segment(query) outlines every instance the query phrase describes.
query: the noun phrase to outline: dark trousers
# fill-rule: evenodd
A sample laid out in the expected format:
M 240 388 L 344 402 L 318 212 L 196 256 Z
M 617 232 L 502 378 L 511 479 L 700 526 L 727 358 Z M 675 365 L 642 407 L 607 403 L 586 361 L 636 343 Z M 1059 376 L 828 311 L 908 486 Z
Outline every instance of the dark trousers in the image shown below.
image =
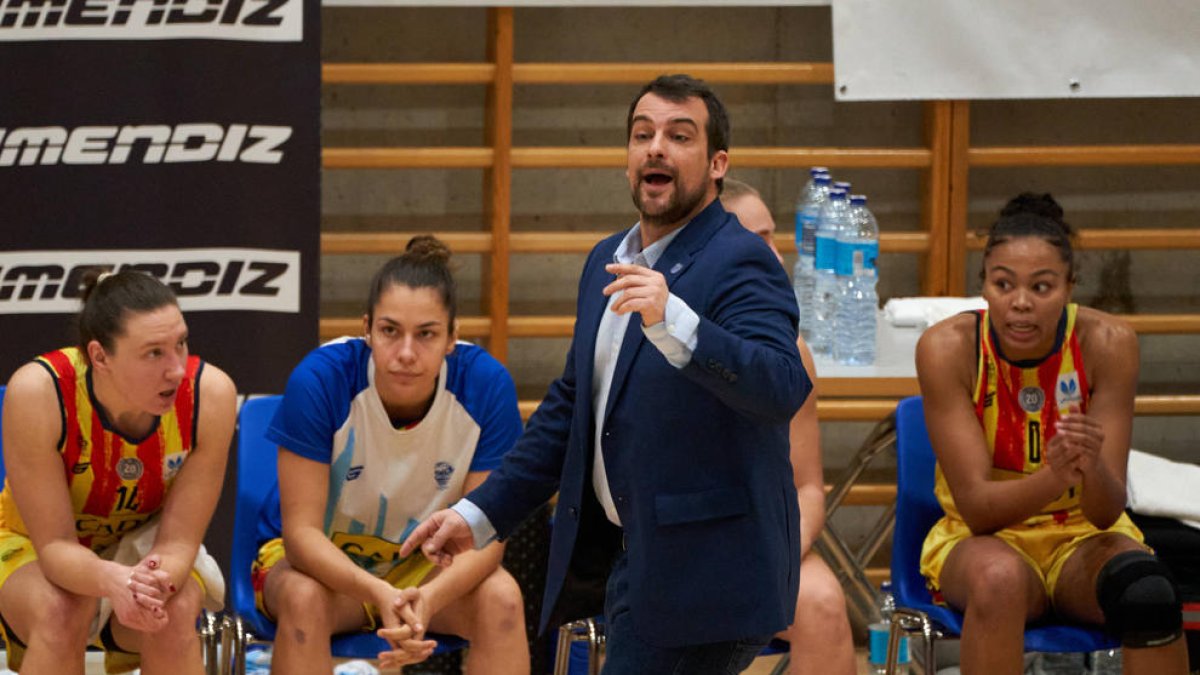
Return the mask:
M 606 657 L 602 672 L 604 675 L 735 675 L 746 669 L 771 639 L 772 634 L 754 638 L 670 648 L 651 645 L 642 640 L 632 625 L 629 614 L 626 554 L 622 551 L 617 557 L 608 580 L 605 604 L 606 634 Z

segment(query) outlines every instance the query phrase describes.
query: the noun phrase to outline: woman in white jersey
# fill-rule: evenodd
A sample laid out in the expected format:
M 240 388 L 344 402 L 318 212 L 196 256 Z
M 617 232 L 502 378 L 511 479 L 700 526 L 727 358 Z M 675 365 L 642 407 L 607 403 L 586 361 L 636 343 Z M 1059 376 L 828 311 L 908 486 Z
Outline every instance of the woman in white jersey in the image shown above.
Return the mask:
M 1166 569 L 1141 543 L 1142 536 L 1125 514 L 1125 481 L 1138 373 L 1137 335 L 1117 317 L 1069 302 L 1076 278 L 1071 233 L 1058 204 L 1048 195 L 1024 194 L 1010 201 L 991 228 L 983 255 L 983 292 L 988 310 L 956 315 L 927 330 L 917 347 L 917 367 L 929 433 L 938 464 L 936 494 L 946 513 L 925 538 L 921 567 L 933 592 L 963 612 L 962 673 L 1021 673 L 1024 623 L 1052 613 L 1068 620 L 1103 625 L 1123 642 L 1125 673 L 1165 674 L 1186 672 L 1186 645 L 1181 639 L 1181 604 Z
M 266 436 L 279 445 L 279 501 L 260 518 L 259 538 L 262 544 L 253 572 L 261 609 L 278 623 L 272 670 L 291 675 L 332 672 L 329 638 L 338 633 L 373 629 L 393 647 L 379 656 L 384 667 L 420 662 L 429 657 L 437 643 L 425 638 L 426 631 L 461 635 L 471 642 L 466 665 L 471 673 L 529 673 L 522 598 L 514 579 L 499 566 L 504 545 L 497 542 L 471 553 L 450 568 L 438 569 L 418 552 L 401 559 L 397 550 L 411 529 L 430 513 L 448 506 L 485 479 L 522 432 L 514 385 L 505 368 L 478 346 L 456 342 L 455 284 L 448 266 L 450 251 L 436 238 L 422 235 L 411 240 L 404 254 L 387 262 L 373 279 L 364 320 L 364 337 L 338 340 L 314 350 L 293 370 L 282 402 Z

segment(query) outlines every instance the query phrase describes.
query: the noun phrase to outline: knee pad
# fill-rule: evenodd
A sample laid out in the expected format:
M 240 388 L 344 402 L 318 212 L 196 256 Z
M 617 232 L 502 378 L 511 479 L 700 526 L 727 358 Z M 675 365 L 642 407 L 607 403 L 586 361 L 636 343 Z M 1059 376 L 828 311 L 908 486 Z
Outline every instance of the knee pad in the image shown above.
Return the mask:
M 1152 647 L 1168 644 L 1182 636 L 1182 608 L 1173 579 L 1167 567 L 1154 556 L 1144 551 L 1128 551 L 1113 556 L 1103 567 L 1098 575 L 1096 589 L 1098 602 L 1104 614 L 1107 630 L 1121 640 L 1123 645 L 1133 648 Z

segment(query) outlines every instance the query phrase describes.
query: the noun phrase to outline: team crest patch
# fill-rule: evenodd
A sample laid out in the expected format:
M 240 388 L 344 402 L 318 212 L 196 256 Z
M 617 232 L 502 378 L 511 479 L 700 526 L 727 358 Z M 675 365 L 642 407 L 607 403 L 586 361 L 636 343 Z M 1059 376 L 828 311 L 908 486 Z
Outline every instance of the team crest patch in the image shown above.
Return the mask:
M 164 457 L 163 466 L 163 476 L 164 480 L 169 480 L 175 477 L 183 465 L 187 453 L 181 452 L 168 454 Z
M 1018 395 L 1020 407 L 1028 413 L 1037 413 L 1041 410 L 1045 402 L 1045 396 L 1043 390 L 1038 387 L 1031 386 L 1021 389 Z
M 118 461 L 116 468 L 117 474 L 124 480 L 138 480 L 143 475 L 144 469 L 143 464 L 140 459 L 133 457 L 127 457 Z
M 1063 408 L 1073 404 L 1082 404 L 1082 391 L 1078 381 L 1077 372 L 1059 374 L 1057 385 L 1055 389 L 1056 403 L 1059 408 Z
M 448 488 L 450 479 L 455 469 L 452 465 L 447 462 L 442 461 L 435 463 L 434 472 L 434 477 L 439 490 L 445 490 Z

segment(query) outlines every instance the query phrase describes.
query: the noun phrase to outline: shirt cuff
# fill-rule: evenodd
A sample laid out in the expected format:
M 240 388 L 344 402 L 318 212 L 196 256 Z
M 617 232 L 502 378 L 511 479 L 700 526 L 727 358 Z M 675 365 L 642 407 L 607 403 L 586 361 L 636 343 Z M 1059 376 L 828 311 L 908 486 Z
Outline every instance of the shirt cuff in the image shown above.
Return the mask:
M 673 294 L 669 294 L 662 322 L 649 326 L 644 326 L 643 331 L 648 340 L 661 352 L 671 365 L 678 369 L 685 367 L 690 361 L 697 345 L 698 337 L 699 316 L 681 299 Z
M 478 550 L 489 544 L 497 538 L 497 532 L 486 515 L 479 507 L 463 497 L 450 508 L 463 517 L 471 529 L 474 541 L 474 546 Z

